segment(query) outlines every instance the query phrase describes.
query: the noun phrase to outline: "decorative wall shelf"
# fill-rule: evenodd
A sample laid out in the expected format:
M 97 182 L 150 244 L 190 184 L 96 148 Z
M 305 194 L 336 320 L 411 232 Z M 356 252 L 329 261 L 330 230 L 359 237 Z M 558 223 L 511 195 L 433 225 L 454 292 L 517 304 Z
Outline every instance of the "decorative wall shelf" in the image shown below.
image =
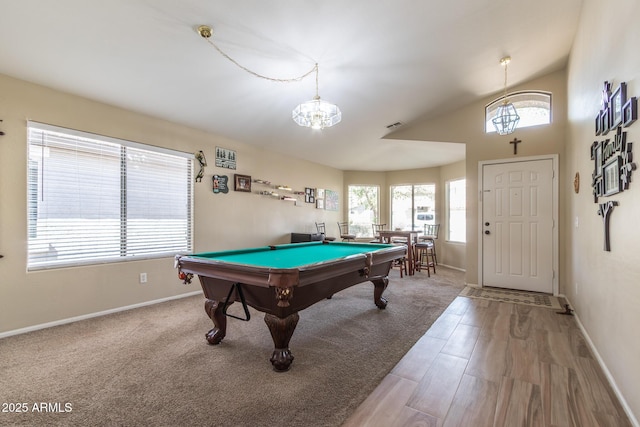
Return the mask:
M 306 192 L 302 191 L 298 191 L 294 190 L 287 185 L 282 184 L 274 185 L 269 181 L 261 179 L 253 179 L 253 184 L 264 186 L 255 192 L 260 195 L 267 196 L 278 199 L 284 201 L 289 201 L 294 202 L 294 205 L 297 206 L 298 196 L 304 196 Z

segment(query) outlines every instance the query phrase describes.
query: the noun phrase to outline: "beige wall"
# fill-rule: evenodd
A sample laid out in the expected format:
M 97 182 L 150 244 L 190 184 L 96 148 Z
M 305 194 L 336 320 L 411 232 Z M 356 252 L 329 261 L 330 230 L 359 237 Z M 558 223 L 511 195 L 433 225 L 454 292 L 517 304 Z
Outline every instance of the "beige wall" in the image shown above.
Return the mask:
M 604 364 L 633 412 L 637 421 L 640 416 L 640 342 L 638 331 L 640 320 L 640 229 L 637 225 L 640 211 L 640 177 L 638 169 L 633 173 L 629 189 L 610 198 L 604 198 L 600 201 L 615 200 L 620 204 L 612 212 L 610 222 L 611 252 L 603 252 L 603 224 L 591 192 L 591 175 L 594 167 L 589 155 L 592 141 L 605 139 L 594 135 L 594 119 L 601 105 L 603 81 L 611 81 L 615 88 L 621 82 L 627 82 L 627 95 L 640 97 L 640 57 L 637 52 L 640 39 L 640 3 L 636 0 L 612 0 L 608 2 L 586 0 L 568 68 L 568 127 L 567 156 L 563 177 L 568 188 L 576 172 L 580 172 L 581 186 L 579 194 L 567 193 L 567 210 L 564 220 L 567 254 L 564 265 L 566 282 L 564 289 Z M 633 142 L 636 162 L 640 153 L 640 123 L 636 122 L 627 130 L 627 141 Z
M 238 159 L 237 173 L 288 185 L 301 190 L 305 187 L 317 187 L 337 190 L 342 195 L 343 180 L 341 171 L 250 147 L 244 144 L 190 128 L 159 120 L 0 75 L 0 117 L 3 121 L 1 128 L 7 135 L 0 137 L 0 254 L 5 255 L 0 261 L 0 333 L 169 297 L 200 290 L 198 282 L 185 286 L 178 281 L 172 258 L 125 262 L 33 272 L 26 272 L 27 225 L 26 198 L 26 120 L 31 120 L 188 152 L 204 151 L 209 164 L 203 182 L 195 184 L 194 237 L 195 252 L 255 246 L 289 242 L 290 232 L 315 232 L 315 221 L 337 222 L 341 213 L 314 209 L 314 205 L 281 201 L 258 195 L 231 191 L 226 195 L 211 193 L 211 177 L 214 173 L 232 176 L 234 172 L 213 167 L 216 146 L 236 150 Z M 143 285 L 138 283 L 140 272 L 148 273 L 148 283 Z M 91 176 L 87 176 L 87 185 L 91 185 Z
M 426 140 L 445 142 L 460 142 L 466 144 L 467 224 L 466 267 L 466 277 L 467 283 L 478 285 L 478 162 L 485 160 L 514 158 L 546 154 L 559 154 L 562 163 L 565 141 L 566 115 L 566 72 L 562 70 L 514 87 L 510 87 L 508 91 L 531 90 L 539 90 L 552 92 L 552 124 L 548 126 L 539 126 L 519 129 L 511 135 L 501 136 L 495 133 L 485 134 L 484 129 L 484 106 L 501 95 L 497 94 L 440 117 L 404 126 L 390 136 L 397 139 Z M 560 216 L 564 210 L 565 184 L 561 179 L 560 184 Z M 513 155 L 513 145 L 508 143 L 516 137 L 523 141 L 518 146 L 518 155 Z M 563 241 L 563 232 L 560 228 L 560 264 L 562 262 L 565 245 Z M 562 271 L 560 271 L 560 290 L 562 293 Z

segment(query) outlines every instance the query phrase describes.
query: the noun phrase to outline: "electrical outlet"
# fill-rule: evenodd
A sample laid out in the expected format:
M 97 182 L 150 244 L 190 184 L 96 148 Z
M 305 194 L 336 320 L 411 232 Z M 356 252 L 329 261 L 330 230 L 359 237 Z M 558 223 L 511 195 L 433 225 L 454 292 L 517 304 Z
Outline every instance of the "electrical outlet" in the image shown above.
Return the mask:
M 142 284 L 147 283 L 147 273 L 140 273 L 139 280 L 140 283 Z

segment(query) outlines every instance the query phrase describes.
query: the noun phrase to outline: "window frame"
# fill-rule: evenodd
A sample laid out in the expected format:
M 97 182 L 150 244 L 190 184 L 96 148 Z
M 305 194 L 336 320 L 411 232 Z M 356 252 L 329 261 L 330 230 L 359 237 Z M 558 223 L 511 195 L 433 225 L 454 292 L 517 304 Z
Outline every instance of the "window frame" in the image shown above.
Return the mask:
M 448 242 L 466 244 L 466 177 L 459 178 L 455 178 L 445 181 L 445 206 L 446 228 L 445 240 Z M 452 182 L 459 182 L 464 180 L 464 185 L 465 195 L 462 199 L 464 203 L 464 220 L 463 222 L 465 231 L 463 240 L 455 240 L 451 238 L 451 222 L 452 224 L 451 215 L 451 185 Z
M 401 187 L 411 187 L 411 229 L 419 232 L 424 230 L 424 222 L 421 229 L 416 223 L 418 212 L 418 206 L 416 206 L 416 187 L 433 187 L 433 208 L 432 219 L 424 221 L 429 224 L 438 224 L 437 213 L 437 197 L 438 185 L 434 182 L 429 182 L 427 183 L 397 184 L 393 184 L 389 186 L 389 196 L 390 228 L 398 228 L 396 223 L 394 220 L 394 188 Z
M 180 253 L 188 253 L 193 251 L 194 182 L 194 154 L 28 120 L 27 125 L 27 220 L 28 224 L 27 253 L 27 271 L 33 271 L 149 259 L 164 258 Z M 89 223 L 90 227 L 71 239 L 66 235 L 56 238 L 55 232 L 68 227 L 75 231 L 83 227 L 75 224 L 80 217 L 78 211 L 71 207 L 64 212 L 56 212 L 54 207 L 40 218 L 41 209 L 64 205 L 66 201 L 58 189 L 68 177 L 83 177 L 81 171 L 60 172 L 55 176 L 56 167 L 65 167 L 67 159 L 75 156 L 78 169 L 96 167 L 91 161 L 99 157 L 92 155 L 90 151 L 104 148 L 110 151 L 101 164 L 112 166 L 100 177 L 106 177 L 109 194 L 102 203 L 102 192 L 95 191 L 95 183 L 87 179 L 87 188 L 82 189 L 70 188 L 67 196 L 76 198 L 89 206 L 82 211 L 97 215 L 102 214 L 99 221 L 81 221 Z M 151 199 L 142 187 L 152 187 L 155 197 L 166 197 L 170 200 L 176 200 L 175 194 L 182 194 L 179 200 L 185 203 L 169 214 L 165 209 L 160 209 L 158 199 Z M 106 244 L 93 253 L 81 247 L 90 243 L 104 228 L 100 221 L 108 221 L 111 232 Z M 171 190 L 156 184 L 156 176 L 149 176 L 144 172 L 154 171 L 158 161 L 162 161 L 165 167 L 159 169 L 168 173 L 161 178 L 170 181 L 178 174 L 185 182 L 170 183 Z M 52 242 L 58 245 L 71 244 L 63 260 L 49 256 L 41 256 L 42 245 Z M 43 154 L 55 152 L 57 159 L 45 166 L 42 157 L 34 156 L 32 152 L 40 149 Z M 45 185 L 57 188 L 46 202 L 37 200 L 44 197 L 41 193 Z M 70 224 L 64 227 L 57 225 L 40 227 L 38 221 L 53 222 L 57 221 Z M 134 159 L 136 155 L 147 155 L 150 164 L 142 165 Z M 55 178 L 45 184 L 44 178 L 40 176 L 43 170 Z M 93 199 L 82 199 L 87 194 L 100 195 L 100 204 Z M 42 141 L 39 145 L 32 137 L 32 131 L 42 135 Z M 115 226 L 119 221 L 121 230 L 118 239 L 114 237 Z M 159 227 L 157 223 L 170 221 L 170 227 Z M 114 249 L 118 240 L 121 248 L 117 254 Z M 38 233 L 42 233 L 46 236 L 38 243 Z M 60 146 L 48 145 L 58 139 Z M 164 236 L 170 239 L 168 244 L 161 240 Z M 177 244 L 171 238 L 181 236 Z M 129 230 L 136 230 L 136 237 Z
M 526 90 L 513 92 L 506 95 L 508 102 L 512 103 L 521 118 L 517 128 L 524 128 L 528 127 L 549 125 L 553 123 L 553 97 L 551 92 L 536 90 Z M 548 98 L 548 114 L 549 120 L 545 123 L 526 124 L 526 121 L 523 122 L 523 115 L 519 113 L 528 107 L 517 105 L 532 101 L 528 99 L 518 99 L 521 98 L 531 97 L 532 96 L 540 96 Z M 495 116 L 497 108 L 504 102 L 505 97 L 502 96 L 485 105 L 485 134 L 496 133 L 496 130 L 491 121 Z M 546 101 L 538 101 L 546 103 Z
M 347 201 L 348 214 L 347 218 L 349 225 L 349 230 L 351 234 L 356 234 L 356 238 L 373 238 L 373 229 L 371 224 L 380 222 L 380 185 L 360 184 L 349 184 L 347 187 Z M 352 217 L 354 210 L 351 205 L 351 191 L 352 187 L 360 187 L 375 188 L 376 194 L 376 205 L 374 209 L 374 217 L 371 221 L 368 226 L 364 226 L 360 227 L 359 225 L 363 225 L 364 223 L 359 224 L 353 222 Z M 361 228 L 368 231 L 364 232 L 360 232 Z

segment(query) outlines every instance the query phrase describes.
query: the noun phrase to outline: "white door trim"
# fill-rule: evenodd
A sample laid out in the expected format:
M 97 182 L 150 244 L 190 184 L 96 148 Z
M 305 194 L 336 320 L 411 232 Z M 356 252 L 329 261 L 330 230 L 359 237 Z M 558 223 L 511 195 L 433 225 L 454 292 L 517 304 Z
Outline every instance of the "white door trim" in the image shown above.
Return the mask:
M 482 243 L 483 239 L 482 233 L 484 228 L 482 223 L 483 219 L 483 196 L 482 189 L 484 188 L 483 177 L 483 166 L 487 165 L 513 163 L 524 162 L 539 160 L 552 160 L 553 170 L 552 184 L 553 194 L 552 200 L 553 206 L 552 210 L 553 220 L 552 234 L 553 257 L 553 295 L 558 296 L 559 292 L 559 241 L 558 236 L 559 194 L 558 196 L 559 187 L 558 154 L 545 155 L 523 157 L 504 159 L 498 159 L 482 161 L 478 162 L 478 222 L 477 226 L 478 234 L 478 281 L 480 287 L 484 286 L 483 281 L 483 247 Z

